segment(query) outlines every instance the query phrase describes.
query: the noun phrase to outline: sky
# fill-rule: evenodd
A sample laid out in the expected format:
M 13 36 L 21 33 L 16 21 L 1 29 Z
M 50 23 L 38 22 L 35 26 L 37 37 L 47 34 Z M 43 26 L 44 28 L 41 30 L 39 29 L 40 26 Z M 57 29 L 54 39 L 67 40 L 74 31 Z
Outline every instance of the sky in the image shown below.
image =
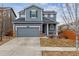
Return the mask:
M 0 3 L 0 6 L 8 7 L 12 7 L 14 10 L 18 18 L 18 15 L 19 17 L 18 12 L 31 5 L 33 5 L 33 4 L 38 6 L 44 9 L 45 10 L 49 10 L 58 12 L 57 13 L 57 19 L 56 17 L 57 23 L 58 21 L 60 25 L 61 23 L 62 25 L 63 21 L 60 15 L 61 14 L 59 10 L 60 10 L 60 5 L 63 5 L 60 3 L 3 3 L 5 4 Z

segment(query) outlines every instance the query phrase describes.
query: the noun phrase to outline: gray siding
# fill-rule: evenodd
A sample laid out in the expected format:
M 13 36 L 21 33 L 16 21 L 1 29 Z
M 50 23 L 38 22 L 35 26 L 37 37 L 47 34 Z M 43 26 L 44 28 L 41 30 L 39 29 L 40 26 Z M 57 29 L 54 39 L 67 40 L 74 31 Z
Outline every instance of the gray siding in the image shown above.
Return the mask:
M 42 13 L 41 15 L 42 10 L 38 8 L 34 7 L 30 7 L 32 8 L 29 8 L 25 10 L 26 14 L 26 21 L 41 21 L 42 17 L 41 19 L 42 15 Z M 30 11 L 34 9 L 38 11 L 37 12 L 38 17 L 33 19 L 34 18 L 30 18 Z

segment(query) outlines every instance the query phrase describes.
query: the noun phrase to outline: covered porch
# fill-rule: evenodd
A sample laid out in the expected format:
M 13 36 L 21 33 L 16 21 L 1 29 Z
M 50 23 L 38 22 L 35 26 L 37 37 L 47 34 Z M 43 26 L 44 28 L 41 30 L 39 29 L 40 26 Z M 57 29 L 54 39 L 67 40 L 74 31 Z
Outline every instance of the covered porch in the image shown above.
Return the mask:
M 47 24 L 43 24 L 42 27 L 42 33 L 46 36 L 56 36 L 57 30 L 56 32 L 57 27 L 56 24 L 46 23 Z

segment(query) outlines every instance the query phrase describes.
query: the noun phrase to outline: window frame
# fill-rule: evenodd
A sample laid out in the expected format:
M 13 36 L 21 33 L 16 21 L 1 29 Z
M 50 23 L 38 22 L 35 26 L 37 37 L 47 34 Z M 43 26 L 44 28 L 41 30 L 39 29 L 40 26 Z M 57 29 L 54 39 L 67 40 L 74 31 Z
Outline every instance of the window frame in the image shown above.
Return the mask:
M 37 18 L 37 10 L 33 9 L 34 10 L 30 10 L 30 18 Z
M 46 14 L 44 14 L 44 17 L 48 17 L 48 15 Z
M 52 14 L 50 14 L 50 17 L 53 18 L 55 16 Z
M 55 28 L 55 27 L 52 23 L 49 27 L 49 30 L 54 30 Z

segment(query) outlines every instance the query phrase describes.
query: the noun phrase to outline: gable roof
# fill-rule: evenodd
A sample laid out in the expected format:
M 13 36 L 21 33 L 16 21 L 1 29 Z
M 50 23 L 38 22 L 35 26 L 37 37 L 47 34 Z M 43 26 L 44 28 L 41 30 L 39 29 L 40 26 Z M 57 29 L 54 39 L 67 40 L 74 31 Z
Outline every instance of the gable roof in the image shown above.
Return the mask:
M 32 5 L 24 9 L 32 8 L 30 7 L 35 7 L 39 9 L 40 9 L 44 10 L 40 7 L 35 5 Z
M 44 9 L 40 7 L 35 5 L 31 5 L 27 7 L 20 11 L 19 12 L 19 13 L 25 10 L 26 9 L 33 7 L 35 7 L 42 10 Z

